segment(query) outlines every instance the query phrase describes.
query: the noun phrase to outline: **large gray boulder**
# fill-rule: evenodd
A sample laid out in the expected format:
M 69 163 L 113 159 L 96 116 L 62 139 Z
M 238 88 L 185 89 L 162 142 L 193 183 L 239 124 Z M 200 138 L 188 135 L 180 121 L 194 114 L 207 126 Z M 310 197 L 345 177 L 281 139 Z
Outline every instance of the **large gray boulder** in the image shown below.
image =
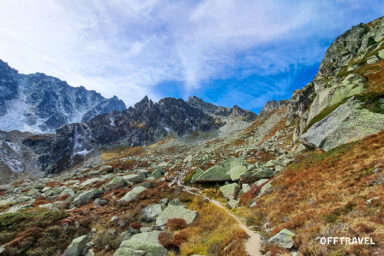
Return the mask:
M 372 112 L 362 106 L 362 103 L 356 100 L 352 97 L 347 102 L 343 104 L 322 120 L 316 123 L 308 129 L 308 131 L 301 136 L 301 142 L 306 145 L 315 148 L 320 148 L 326 151 L 343 144 L 355 141 L 367 136 L 378 132 L 384 129 L 384 115 L 382 114 Z
M 103 186 L 105 191 L 109 191 L 122 187 L 124 187 L 126 184 L 125 180 L 121 177 L 117 176 L 118 177 L 115 177 Z
M 135 250 L 129 247 L 119 247 L 121 248 L 117 249 L 113 255 L 114 256 L 143 256 L 147 255 L 145 251 L 141 250 Z
M 282 230 L 274 236 L 268 240 L 268 243 L 272 243 L 277 245 L 283 248 L 289 249 L 293 246 L 294 242 L 293 239 L 295 235 L 296 234 L 287 229 L 284 229 Z
M 87 242 L 88 239 L 86 235 L 85 235 L 78 237 L 73 240 L 64 253 L 64 256 L 79 256 L 83 255 L 82 253 L 86 246 Z
M 148 206 L 142 209 L 142 217 L 143 221 L 148 221 L 148 222 L 156 220 L 156 218 L 160 215 L 162 211 L 162 207 L 161 204 L 151 204 L 153 205 L 148 205 Z
M 366 90 L 365 85 L 366 79 L 359 75 L 351 73 L 343 80 L 338 84 L 336 84 L 330 87 L 318 89 L 316 92 L 316 96 L 311 104 L 309 114 L 308 112 L 307 126 L 311 120 L 317 115 L 319 114 L 325 109 L 339 103 L 345 99 L 354 95 L 357 95 L 362 93 Z
M 138 183 L 143 181 L 145 177 L 143 175 L 135 174 L 130 174 L 128 175 L 122 176 L 123 179 L 127 182 Z
M 96 188 L 89 190 L 83 192 L 77 196 L 75 198 L 73 202 L 74 205 L 78 207 L 80 206 L 88 203 L 93 199 L 101 196 L 105 192 L 101 189 Z
M 137 198 L 138 195 L 142 192 L 146 190 L 146 188 L 141 186 L 136 186 L 138 187 L 135 187 L 130 191 L 125 194 L 122 198 L 118 200 L 118 202 L 122 202 L 126 203 L 131 201 Z
M 190 210 L 182 206 L 169 205 L 168 207 L 164 209 L 164 211 L 160 214 L 156 220 L 156 225 L 161 226 L 167 223 L 168 220 L 171 219 L 180 218 L 185 220 L 187 224 L 191 224 L 196 218 L 197 216 L 197 212 L 192 210 Z
M 198 168 L 192 176 L 190 182 L 190 183 L 194 183 L 199 177 L 199 176 L 203 174 L 204 172 L 202 169 Z
M 228 199 L 234 199 L 234 198 L 239 190 L 239 188 L 238 184 L 234 183 L 230 184 L 228 184 L 220 187 L 220 190 L 223 196 Z
M 153 231 L 151 232 L 147 232 L 141 233 L 134 235 L 129 239 L 122 242 L 119 249 L 114 253 L 114 256 L 138 255 L 153 256 L 163 256 L 167 255 L 167 251 L 160 243 L 158 239 L 160 231 Z
M 235 158 L 231 158 L 223 161 L 216 165 L 210 168 L 197 177 L 193 177 L 195 182 L 210 182 L 231 181 L 238 181 L 241 175 L 247 171 L 248 165 L 246 161 L 242 159 Z
M 86 180 L 79 185 L 82 187 L 86 187 L 84 186 L 92 185 L 97 182 L 101 181 L 102 180 L 98 177 L 93 177 L 95 178 L 91 178 Z
M 252 183 L 256 181 L 261 179 L 270 178 L 274 176 L 275 174 L 274 170 L 275 169 L 262 166 L 262 167 L 247 171 L 246 173 L 242 174 L 240 180 L 242 181 L 240 182 L 245 182 Z

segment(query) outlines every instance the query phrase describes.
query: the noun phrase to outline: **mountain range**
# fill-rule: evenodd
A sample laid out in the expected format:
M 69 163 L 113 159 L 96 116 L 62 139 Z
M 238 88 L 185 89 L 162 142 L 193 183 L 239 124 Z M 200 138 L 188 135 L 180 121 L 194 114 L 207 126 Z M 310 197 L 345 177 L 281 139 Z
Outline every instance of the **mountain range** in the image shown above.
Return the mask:
M 6 255 L 111 255 L 115 256 L 142 255 L 384 255 L 384 203 L 384 21 L 383 17 L 368 23 L 355 26 L 338 37 L 327 50 L 315 78 L 301 89 L 295 91 L 289 100 L 268 102 L 258 115 L 235 106 L 231 108 L 217 106 L 192 96 L 187 101 L 167 97 L 155 103 L 146 96 L 132 107 L 108 111 L 87 109 L 73 124 L 67 118 L 53 134 L 18 131 L 0 131 L 0 154 L 1 180 L 8 183 L 0 187 L 0 251 Z M 3 68 L 2 101 L 11 102 L 15 98 L 32 100 L 32 94 L 26 98 L 15 97 L 17 85 L 24 83 L 15 79 L 14 70 Z M 320 244 L 321 237 L 371 237 L 374 245 Z M 28 110 L 31 115 L 43 118 L 50 104 L 42 104 Z M 8 115 L 14 111 L 7 102 L 1 110 Z M 36 127 L 48 129 L 45 118 Z M 42 76 L 50 81 L 60 81 Z
M 107 99 L 96 92 L 87 90 L 83 87 L 71 87 L 66 82 L 54 77 L 48 76 L 42 73 L 31 74 L 29 75 L 20 74 L 6 63 L 0 60 L 0 130 L 7 131 L 15 130 L 32 132 L 37 133 L 51 133 L 64 124 L 83 121 L 88 121 L 99 114 L 108 113 L 115 110 L 120 111 L 126 108 L 124 102 L 115 97 Z

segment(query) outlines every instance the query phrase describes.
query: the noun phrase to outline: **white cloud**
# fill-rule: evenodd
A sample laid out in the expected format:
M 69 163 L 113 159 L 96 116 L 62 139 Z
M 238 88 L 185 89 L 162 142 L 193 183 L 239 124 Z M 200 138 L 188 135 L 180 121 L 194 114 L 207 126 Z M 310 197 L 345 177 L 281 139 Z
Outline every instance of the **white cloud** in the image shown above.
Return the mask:
M 130 106 L 146 94 L 153 98 L 158 99 L 163 96 L 155 93 L 154 87 L 163 81 L 174 80 L 183 82 L 185 94 L 191 94 L 205 82 L 212 79 L 251 74 L 269 75 L 284 71 L 293 63 L 311 64 L 318 61 L 323 53 L 325 46 L 321 39 L 330 39 L 363 17 L 371 18 L 383 11 L 383 4 L 376 0 L 373 6 L 371 1 L 328 1 L 238 0 L 125 0 L 95 1 L 77 0 L 1 0 L 0 5 L 0 58 L 24 73 L 41 72 L 58 77 L 75 86 L 83 85 L 87 88 L 96 90 L 108 97 L 116 95 L 124 100 Z M 236 71 L 239 67 L 244 71 L 240 74 Z

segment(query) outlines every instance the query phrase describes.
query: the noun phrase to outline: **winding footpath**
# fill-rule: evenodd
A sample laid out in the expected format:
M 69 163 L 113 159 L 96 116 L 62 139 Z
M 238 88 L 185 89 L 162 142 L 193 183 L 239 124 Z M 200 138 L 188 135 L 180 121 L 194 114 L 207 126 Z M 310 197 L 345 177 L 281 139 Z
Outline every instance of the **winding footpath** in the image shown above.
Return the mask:
M 237 222 L 239 226 L 249 237 L 245 245 L 246 252 L 251 256 L 259 256 L 263 255 L 260 252 L 261 247 L 260 236 L 256 233 L 248 228 L 245 224 L 243 224 L 241 220 L 218 201 L 208 198 L 207 199 L 207 200 L 223 210 L 229 215 Z M 198 189 L 180 184 L 179 184 L 183 189 L 184 191 L 194 195 L 202 197 L 203 196 L 196 192 L 194 192 Z

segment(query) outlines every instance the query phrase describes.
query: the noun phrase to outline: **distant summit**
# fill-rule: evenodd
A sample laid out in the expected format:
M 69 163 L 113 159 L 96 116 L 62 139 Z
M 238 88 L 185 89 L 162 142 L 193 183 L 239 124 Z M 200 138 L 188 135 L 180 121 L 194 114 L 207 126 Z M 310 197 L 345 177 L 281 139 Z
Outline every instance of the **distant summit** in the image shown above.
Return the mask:
M 208 114 L 217 116 L 226 117 L 238 118 L 238 119 L 249 122 L 255 120 L 257 116 L 256 114 L 250 111 L 241 109 L 241 108 L 236 105 L 232 108 L 213 105 L 213 104 L 205 102 L 201 99 L 195 96 L 192 96 L 188 98 L 188 104 L 189 104 L 194 107 L 199 109 Z
M 20 74 L 6 63 L 0 60 L 0 130 L 7 131 L 15 130 L 24 131 L 28 131 L 36 133 L 49 133 L 53 132 L 62 125 L 75 122 L 88 121 L 97 115 L 107 113 L 115 110 L 120 111 L 126 108 L 124 102 L 115 97 L 107 99 L 96 92 L 87 90 L 83 87 L 73 87 L 55 77 L 48 76 L 42 73 L 37 73 L 28 75 Z

